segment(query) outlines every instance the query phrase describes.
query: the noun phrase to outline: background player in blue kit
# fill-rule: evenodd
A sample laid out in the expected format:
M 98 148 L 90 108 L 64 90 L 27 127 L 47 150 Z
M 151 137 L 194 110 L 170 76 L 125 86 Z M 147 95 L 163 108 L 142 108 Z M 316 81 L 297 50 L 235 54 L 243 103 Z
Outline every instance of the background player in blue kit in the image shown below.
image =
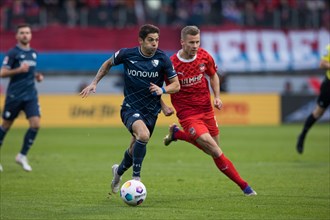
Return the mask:
M 82 90 L 80 94 L 83 98 L 88 96 L 91 92 L 95 93 L 97 84 L 109 71 L 112 66 L 124 64 L 124 97 L 121 110 L 121 118 L 123 122 L 132 135 L 130 146 L 124 153 L 124 157 L 120 165 L 116 164 L 112 166 L 113 178 L 111 185 L 112 192 L 116 194 L 119 190 L 121 177 L 127 169 L 133 166 L 133 179 L 140 180 L 140 174 L 143 160 L 146 154 L 146 146 L 153 132 L 159 112 L 161 111 L 161 103 L 160 99 L 162 94 L 167 93 L 171 94 L 179 91 L 180 87 L 177 75 L 173 68 L 171 61 L 164 52 L 158 49 L 159 37 L 159 27 L 147 24 L 140 27 L 138 39 L 140 46 L 132 48 L 125 48 L 118 51 L 110 58 L 104 62 L 98 71 L 92 83 Z M 170 84 L 163 87 L 165 77 L 169 80 Z
M 22 24 L 17 27 L 16 37 L 17 44 L 14 48 L 10 49 L 4 58 L 0 73 L 0 77 L 10 77 L 10 81 L 7 90 L 5 104 L 2 116 L 3 120 L 0 129 L 0 147 L 3 142 L 4 138 L 20 111 L 24 111 L 29 122 L 29 128 L 25 135 L 22 148 L 20 152 L 16 157 L 16 162 L 22 166 L 25 171 L 33 171 L 29 164 L 26 156 L 36 137 L 40 124 L 40 112 L 38 100 L 38 94 L 35 85 L 35 79 L 40 83 L 43 79 L 43 75 L 40 73 L 36 73 L 37 59 L 37 53 L 34 49 L 30 48 L 30 42 L 32 38 L 31 27 L 27 24 Z M 2 167 L 0 164 L 0 169 L 2 172 Z

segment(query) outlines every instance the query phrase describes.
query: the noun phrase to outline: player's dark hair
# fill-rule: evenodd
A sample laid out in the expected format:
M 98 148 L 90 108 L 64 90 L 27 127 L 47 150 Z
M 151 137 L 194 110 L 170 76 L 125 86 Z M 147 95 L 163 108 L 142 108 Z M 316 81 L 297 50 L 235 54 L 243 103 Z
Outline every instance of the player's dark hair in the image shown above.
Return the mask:
M 160 31 L 159 28 L 153 25 L 149 24 L 144 24 L 146 25 L 141 26 L 139 32 L 139 36 L 143 41 L 147 36 L 148 34 L 153 33 L 158 33 L 159 35 Z
M 200 31 L 198 27 L 196 26 L 188 26 L 184 27 L 181 31 L 181 39 L 183 39 L 188 35 L 197 36 L 195 35 L 200 34 Z
M 16 27 L 16 31 L 17 33 L 20 28 L 24 28 L 27 27 L 31 29 L 31 26 L 30 25 L 26 23 L 21 23 L 23 24 L 18 24 Z

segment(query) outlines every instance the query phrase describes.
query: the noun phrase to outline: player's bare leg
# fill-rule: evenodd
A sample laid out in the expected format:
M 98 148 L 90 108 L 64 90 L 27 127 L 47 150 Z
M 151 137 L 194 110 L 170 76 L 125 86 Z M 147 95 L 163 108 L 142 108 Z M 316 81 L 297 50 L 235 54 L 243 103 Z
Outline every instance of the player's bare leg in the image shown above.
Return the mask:
M 245 196 L 257 195 L 257 194 L 248 184 L 248 183 L 241 178 L 238 172 L 230 160 L 227 158 L 225 156 L 215 140 L 214 139 L 209 133 L 203 133 L 196 141 L 201 148 L 202 148 L 204 152 L 212 156 L 215 163 L 219 170 L 223 173 L 240 187 L 243 192 Z
M 317 105 L 314 110 L 307 118 L 304 124 L 304 126 L 301 132 L 298 137 L 297 142 L 296 148 L 298 153 L 301 154 L 303 153 L 304 147 L 304 142 L 307 134 L 309 130 L 320 117 L 324 114 L 325 111 L 326 110 L 318 105 Z

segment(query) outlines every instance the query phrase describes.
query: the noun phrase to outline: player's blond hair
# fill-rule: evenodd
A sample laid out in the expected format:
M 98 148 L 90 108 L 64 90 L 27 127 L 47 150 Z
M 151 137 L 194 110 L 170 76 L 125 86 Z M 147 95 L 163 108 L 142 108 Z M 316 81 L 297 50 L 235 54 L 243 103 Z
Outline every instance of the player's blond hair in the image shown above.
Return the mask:
M 201 33 L 200 32 L 200 31 L 198 27 L 196 26 L 188 26 L 184 27 L 181 31 L 181 39 L 184 39 L 187 35 L 191 35 L 194 36 Z

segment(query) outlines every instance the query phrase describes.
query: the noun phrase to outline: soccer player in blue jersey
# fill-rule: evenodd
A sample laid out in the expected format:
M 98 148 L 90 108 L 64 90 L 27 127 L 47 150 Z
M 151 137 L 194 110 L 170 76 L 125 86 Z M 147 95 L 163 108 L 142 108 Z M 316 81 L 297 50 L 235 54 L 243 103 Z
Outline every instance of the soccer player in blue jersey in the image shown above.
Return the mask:
M 37 58 L 37 52 L 29 46 L 32 38 L 31 27 L 27 24 L 22 24 L 18 25 L 16 34 L 17 44 L 15 47 L 9 50 L 4 59 L 0 72 L 0 77 L 10 77 L 10 81 L 7 90 L 5 103 L 2 116 L 3 120 L 0 129 L 0 147 L 3 142 L 5 135 L 9 130 L 20 111 L 24 111 L 29 123 L 29 128 L 25 135 L 20 153 L 17 154 L 16 158 L 16 162 L 22 166 L 25 171 L 33 171 L 29 164 L 26 156 L 36 137 L 40 124 L 40 112 L 38 98 L 38 94 L 35 85 L 35 79 L 40 83 L 43 79 L 43 75 L 36 72 Z M 2 167 L 0 164 L 0 168 L 2 172 Z
M 101 65 L 93 81 L 87 87 L 82 90 L 80 94 L 83 98 L 88 96 L 91 92 L 95 93 L 97 84 L 109 71 L 112 66 L 123 64 L 124 68 L 124 98 L 121 109 L 121 117 L 122 121 L 132 135 L 132 137 L 129 148 L 125 151 L 123 159 L 119 166 L 117 163 L 112 166 L 113 179 L 111 183 L 112 192 L 116 194 L 119 190 L 121 177 L 128 168 L 133 167 L 132 179 L 140 180 L 140 176 L 142 163 L 146 154 L 146 146 L 153 132 L 159 112 L 161 111 L 161 95 L 165 93 L 173 94 L 179 91 L 180 86 L 176 72 L 174 70 L 171 62 L 164 52 L 158 49 L 159 37 L 159 28 L 153 25 L 147 24 L 140 27 L 138 39 L 140 45 L 133 48 L 125 48 L 118 51 Z M 164 87 L 164 82 L 165 78 L 169 81 L 168 85 Z

